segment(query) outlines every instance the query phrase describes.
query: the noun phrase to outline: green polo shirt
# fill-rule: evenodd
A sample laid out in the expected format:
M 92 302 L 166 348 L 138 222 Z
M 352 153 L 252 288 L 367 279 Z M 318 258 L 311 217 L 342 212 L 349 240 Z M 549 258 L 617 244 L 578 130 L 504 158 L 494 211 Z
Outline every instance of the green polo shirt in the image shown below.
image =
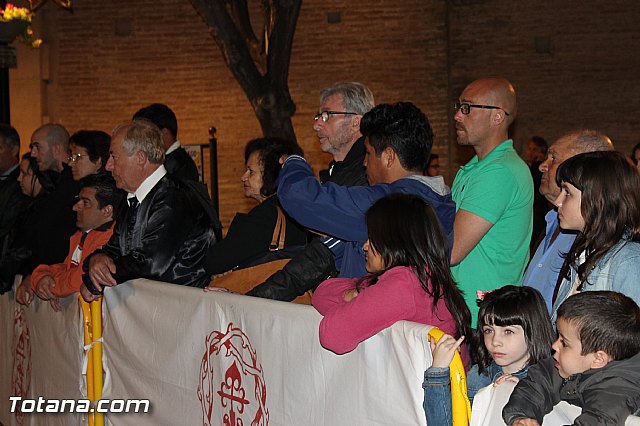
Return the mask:
M 475 327 L 478 311 L 476 292 L 496 289 L 508 284 L 519 285 L 529 257 L 529 246 L 532 230 L 533 183 L 529 169 L 514 149 L 512 140 L 508 140 L 495 147 L 481 162 L 476 155 L 458 171 L 452 186 L 452 197 L 456 204 L 456 209 L 463 209 L 485 219 L 493 224 L 489 231 L 461 262 L 451 268 L 453 276 L 462 291 L 472 314 L 472 321 Z

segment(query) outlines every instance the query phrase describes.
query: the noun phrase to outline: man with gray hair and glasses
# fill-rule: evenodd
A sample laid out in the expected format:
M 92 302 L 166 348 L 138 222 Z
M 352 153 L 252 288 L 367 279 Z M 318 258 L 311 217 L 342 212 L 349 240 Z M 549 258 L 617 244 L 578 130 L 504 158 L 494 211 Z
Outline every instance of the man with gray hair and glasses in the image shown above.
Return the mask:
M 372 92 L 363 84 L 356 82 L 341 82 L 321 90 L 319 112 L 315 115 L 313 127 L 318 136 L 321 150 L 332 155 L 333 159 L 330 163 L 328 169 L 319 171 L 320 182 L 333 182 L 339 185 L 357 186 L 368 185 L 363 164 L 365 153 L 364 138 L 360 132 L 360 121 L 363 115 L 374 107 L 374 100 Z
M 167 173 L 164 166 L 165 154 L 160 129 L 148 120 L 140 119 L 117 127 L 112 136 L 109 159 L 105 168 L 112 173 L 117 186 L 128 193 L 126 200 L 117 217 L 113 235 L 107 244 L 87 258 L 83 264 L 83 284 L 79 290 L 85 300 L 90 301 L 100 294 L 104 286 L 112 286 L 136 278 L 145 278 L 189 286 L 203 287 L 210 281 L 203 264 L 204 257 L 210 245 L 214 243 L 214 216 L 210 200 L 187 180 L 178 179 Z

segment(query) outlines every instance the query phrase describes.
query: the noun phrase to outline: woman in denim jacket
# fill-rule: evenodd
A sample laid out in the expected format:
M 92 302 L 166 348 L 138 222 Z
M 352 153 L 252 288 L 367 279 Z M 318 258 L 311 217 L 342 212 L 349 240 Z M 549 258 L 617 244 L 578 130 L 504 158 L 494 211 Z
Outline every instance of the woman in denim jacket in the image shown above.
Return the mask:
M 533 288 L 508 285 L 487 294 L 481 303 L 478 318 L 476 335 L 472 343 L 474 364 L 467 374 L 467 383 L 468 395 L 471 403 L 478 390 L 491 384 L 504 375 L 508 375 L 519 379 L 527 376 L 528 367 L 541 359 L 551 355 L 551 345 L 554 339 L 554 334 L 544 300 L 539 292 Z M 449 365 L 456 350 L 460 345 L 465 337 L 455 340 L 452 336 L 445 335 L 436 343 L 430 340 L 433 357 L 432 365 L 425 373 L 423 386 L 425 394 L 423 404 L 428 425 L 448 426 L 452 424 Z
M 640 274 L 640 176 L 629 160 L 617 151 L 587 153 L 577 155 L 561 164 L 557 171 L 556 180 L 562 191 L 554 203 L 558 208 L 558 214 L 561 229 L 578 231 L 576 240 L 567 254 L 560 275 L 552 310 L 552 322 L 556 322 L 558 308 L 570 295 L 583 291 L 608 290 L 622 293 L 640 304 L 640 285 L 638 281 Z

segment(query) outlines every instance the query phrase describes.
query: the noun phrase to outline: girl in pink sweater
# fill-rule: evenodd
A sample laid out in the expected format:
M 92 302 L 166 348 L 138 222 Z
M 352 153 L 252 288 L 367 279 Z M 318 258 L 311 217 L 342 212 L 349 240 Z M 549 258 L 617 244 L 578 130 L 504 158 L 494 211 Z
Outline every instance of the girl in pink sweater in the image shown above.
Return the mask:
M 445 332 L 456 336 L 469 335 L 470 313 L 460 291 L 453 280 L 449 267 L 449 246 L 433 208 L 420 197 L 404 194 L 392 194 L 376 202 L 367 212 L 368 239 L 363 246 L 366 258 L 366 268 L 369 274 L 362 278 L 337 278 L 323 281 L 313 294 L 312 305 L 325 317 L 321 320 L 319 333 L 322 346 L 338 354 L 342 354 L 354 350 L 360 342 L 401 320 L 406 320 L 436 326 Z

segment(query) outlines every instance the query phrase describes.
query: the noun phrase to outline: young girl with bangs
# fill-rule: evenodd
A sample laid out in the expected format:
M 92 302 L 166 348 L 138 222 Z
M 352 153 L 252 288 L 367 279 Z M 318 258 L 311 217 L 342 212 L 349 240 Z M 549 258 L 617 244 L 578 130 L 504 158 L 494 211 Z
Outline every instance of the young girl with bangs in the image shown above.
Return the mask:
M 470 312 L 449 270 L 448 242 L 442 231 L 440 223 L 432 207 L 421 198 L 413 195 L 394 194 L 378 200 L 367 212 L 368 239 L 363 246 L 366 257 L 366 268 L 369 274 L 362 278 L 340 278 L 330 279 L 320 284 L 313 294 L 312 304 L 324 317 L 320 324 L 320 344 L 339 355 L 353 350 L 358 344 L 400 320 L 406 320 L 434 326 L 457 337 L 466 335 L 470 325 Z
M 530 287 L 508 285 L 485 295 L 480 305 L 476 332 L 471 342 L 473 365 L 467 374 L 467 392 L 471 402 L 480 389 L 496 382 L 500 377 L 509 376 L 519 379 L 527 376 L 529 366 L 544 358 L 551 356 L 551 346 L 555 337 L 544 299 L 538 291 Z M 450 378 L 449 366 L 456 350 L 461 346 L 463 339 L 445 335 L 437 343 L 430 339 L 433 361 L 431 366 L 425 373 L 423 386 L 424 390 L 424 400 L 423 404 L 428 424 L 443 426 L 452 425 Z
M 562 191 L 554 203 L 558 208 L 558 215 L 561 228 L 578 232 L 574 243 L 566 256 L 557 287 L 552 310 L 552 322 L 556 322 L 558 308 L 570 295 L 584 291 L 607 290 L 621 292 L 640 304 L 640 287 L 638 279 L 640 275 L 640 176 L 629 160 L 623 154 L 613 151 L 580 154 L 568 159 L 559 166 L 555 178 Z

